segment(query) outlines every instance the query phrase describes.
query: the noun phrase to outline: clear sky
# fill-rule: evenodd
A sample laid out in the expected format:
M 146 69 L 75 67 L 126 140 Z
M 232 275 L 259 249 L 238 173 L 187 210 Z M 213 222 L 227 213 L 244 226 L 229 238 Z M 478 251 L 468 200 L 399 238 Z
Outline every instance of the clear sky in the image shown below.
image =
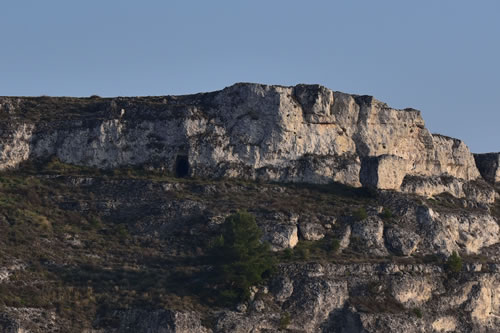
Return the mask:
M 338 91 L 372 95 L 396 108 L 412 107 L 421 110 L 430 131 L 464 139 L 474 152 L 500 151 L 500 1 L 424 0 L 365 1 L 225 0 L 181 1 L 77 0 L 1 0 L 0 5 L 0 95 L 20 95 L 123 96 L 181 94 L 217 90 L 237 82 L 253 82 L 288 85 L 300 83 L 318 83 Z

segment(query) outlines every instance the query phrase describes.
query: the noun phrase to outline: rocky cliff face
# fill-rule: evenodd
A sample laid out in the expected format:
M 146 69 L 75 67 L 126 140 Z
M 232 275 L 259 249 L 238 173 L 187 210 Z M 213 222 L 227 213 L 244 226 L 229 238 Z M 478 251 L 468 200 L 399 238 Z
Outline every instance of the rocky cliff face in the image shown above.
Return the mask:
M 199 95 L 140 98 L 90 99 L 0 98 L 0 111 L 5 119 L 0 128 L 0 169 L 13 168 L 26 159 L 55 156 L 66 163 L 104 168 L 137 165 L 146 165 L 176 173 L 181 163 L 186 165 L 185 171 L 193 176 L 210 177 L 230 177 L 288 182 L 326 183 L 333 181 L 352 186 L 366 185 L 378 188 L 399 190 L 407 177 L 432 177 L 449 176 L 464 184 L 481 178 L 473 157 L 463 141 L 429 133 L 419 111 L 411 109 L 396 110 L 369 96 L 356 96 L 333 91 L 318 85 L 300 85 L 293 87 L 270 86 L 255 84 L 237 84 L 220 91 Z M 449 184 L 440 184 L 436 190 L 431 188 L 436 186 L 428 182 L 426 191 L 406 186 L 405 190 L 429 195 L 446 192 L 463 197 L 471 197 Z M 492 199 L 480 197 L 480 201 Z
M 237 84 L 221 91 L 198 95 L 137 98 L 0 98 L 0 332 L 170 333 L 289 332 L 299 333 L 436 332 L 500 332 L 500 223 L 499 154 L 471 154 L 463 141 L 429 133 L 418 110 L 395 110 L 371 97 L 343 94 L 314 84 L 291 87 Z M 209 277 L 213 269 L 209 254 L 212 240 L 219 236 L 225 218 L 241 208 L 255 216 L 263 241 L 268 243 L 278 264 L 275 272 L 249 290 L 251 298 L 234 304 L 221 303 Z M 463 265 L 451 266 L 452 253 L 458 253 Z
M 491 183 L 500 183 L 500 153 L 489 153 L 487 154 L 474 154 L 475 161 L 478 168 L 480 172 L 484 179 Z

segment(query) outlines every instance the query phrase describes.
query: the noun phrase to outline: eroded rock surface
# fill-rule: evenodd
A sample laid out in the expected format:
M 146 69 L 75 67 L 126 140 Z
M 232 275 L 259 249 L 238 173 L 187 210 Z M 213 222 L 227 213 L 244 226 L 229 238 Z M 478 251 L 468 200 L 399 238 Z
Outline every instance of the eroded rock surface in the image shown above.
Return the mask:
M 411 231 L 396 227 L 394 227 L 385 229 L 385 236 L 386 242 L 391 250 L 397 254 L 404 256 L 408 256 L 415 252 L 418 246 L 421 241 L 421 237 L 417 234 Z
M 376 255 L 383 255 L 387 254 L 387 250 L 384 243 L 384 223 L 380 218 L 373 216 L 363 220 L 355 222 L 352 227 L 351 242 L 355 240 L 361 248 L 366 248 L 366 250 Z
M 478 169 L 485 180 L 491 183 L 496 183 L 500 182 L 500 153 L 488 153 L 486 154 L 474 154 L 475 161 Z
M 495 219 L 489 214 L 465 213 L 460 214 L 450 213 L 438 213 L 430 208 L 424 207 L 420 207 L 417 211 L 417 220 L 428 235 L 426 238 L 426 245 L 432 247 L 434 251 L 448 256 L 454 251 L 464 251 L 471 254 L 477 253 L 482 248 L 499 242 L 499 226 Z
M 304 222 L 306 223 L 301 223 L 299 226 L 299 230 L 301 235 L 303 239 L 307 240 L 314 241 L 322 239 L 325 235 L 325 229 L 320 224 L 316 223 L 312 223 Z
M 0 98 L 0 168 L 2 172 L 0 186 L 0 331 L 9 333 L 82 331 L 86 333 L 157 332 L 253 332 L 360 332 L 500 332 L 500 274 L 498 154 L 472 155 L 463 141 L 429 133 L 418 110 L 395 110 L 372 97 L 344 94 L 314 84 L 289 87 L 239 83 L 220 91 L 198 95 L 108 99 L 38 98 Z M 235 304 L 217 304 L 220 285 L 206 280 L 213 270 L 209 256 L 211 241 L 219 235 L 225 218 L 241 208 L 255 215 L 263 240 L 269 242 L 279 264 L 273 274 L 258 285 L 249 287 L 250 297 Z M 453 251 L 461 254 L 463 266 L 452 272 L 445 261 Z
M 0 169 L 13 168 L 26 159 L 54 156 L 67 163 L 104 168 L 145 165 L 175 173 L 205 177 L 231 177 L 292 182 L 327 183 L 334 181 L 353 186 L 367 185 L 382 189 L 399 190 L 405 176 L 439 177 L 445 175 L 466 183 L 480 177 L 471 153 L 463 141 L 429 133 L 419 111 L 412 109 L 396 110 L 370 96 L 357 96 L 334 91 L 319 85 L 300 85 L 289 87 L 242 83 L 215 92 L 184 96 L 100 99 L 0 98 L 0 110 L 10 121 L 1 122 L 0 131 Z M 427 184 L 431 189 L 425 191 L 406 186 L 405 190 L 413 190 L 425 195 L 447 192 L 457 195 L 454 184 Z

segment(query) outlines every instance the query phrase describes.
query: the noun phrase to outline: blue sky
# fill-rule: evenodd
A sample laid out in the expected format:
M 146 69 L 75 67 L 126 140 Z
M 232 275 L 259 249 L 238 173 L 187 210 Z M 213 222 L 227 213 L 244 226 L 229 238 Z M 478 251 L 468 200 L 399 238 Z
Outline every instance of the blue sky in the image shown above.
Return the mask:
M 288 85 L 300 83 L 319 83 L 334 90 L 372 95 L 396 108 L 411 107 L 422 110 L 427 126 L 431 131 L 463 139 L 475 152 L 500 151 L 500 1 L 423 0 L 417 1 L 330 1 L 259 0 L 245 1 L 149 1 L 107 0 L 65 1 L 51 0 L 43 1 L 5 0 L 0 3 L 0 95 L 22 95 L 121 96 L 180 94 L 216 90 L 237 82 L 254 82 Z

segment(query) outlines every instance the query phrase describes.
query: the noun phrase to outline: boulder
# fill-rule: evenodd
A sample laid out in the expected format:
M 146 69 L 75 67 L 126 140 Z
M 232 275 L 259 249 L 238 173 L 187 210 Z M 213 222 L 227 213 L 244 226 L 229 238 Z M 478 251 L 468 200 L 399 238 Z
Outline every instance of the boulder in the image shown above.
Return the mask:
M 299 224 L 299 228 L 300 234 L 304 240 L 314 241 L 322 239 L 325 235 L 325 230 L 323 226 L 319 224 L 315 223 L 303 223 Z
M 384 234 L 386 242 L 390 250 L 396 254 L 402 256 L 408 256 L 412 254 L 416 250 L 418 246 L 421 241 L 421 237 L 417 234 L 409 230 L 397 227 L 392 227 L 386 229 Z
M 352 226 L 351 239 L 351 244 L 354 238 L 359 245 L 364 248 L 371 253 L 375 255 L 387 255 L 388 253 L 384 243 L 384 223 L 379 217 L 375 216 L 371 216 L 366 219 L 359 221 L 355 222 Z
M 326 321 L 330 313 L 335 310 L 343 307 L 348 297 L 347 281 L 335 281 L 322 277 L 318 278 L 309 278 L 298 284 L 298 288 L 294 288 L 293 293 L 284 306 L 284 310 L 290 313 L 294 314 L 288 327 L 289 329 L 293 330 L 309 332 L 317 332 L 319 327 Z
M 297 245 L 298 241 L 298 230 L 297 226 L 293 225 L 281 224 L 268 224 L 264 226 L 264 231 L 263 240 L 269 242 L 271 246 L 272 251 L 278 251 L 283 250 L 287 248 L 293 248 Z
M 420 307 L 432 297 L 432 293 L 436 288 L 435 283 L 426 277 L 405 276 L 401 277 L 395 277 L 391 282 L 391 293 L 393 297 L 407 308 L 411 309 L 415 307 Z

